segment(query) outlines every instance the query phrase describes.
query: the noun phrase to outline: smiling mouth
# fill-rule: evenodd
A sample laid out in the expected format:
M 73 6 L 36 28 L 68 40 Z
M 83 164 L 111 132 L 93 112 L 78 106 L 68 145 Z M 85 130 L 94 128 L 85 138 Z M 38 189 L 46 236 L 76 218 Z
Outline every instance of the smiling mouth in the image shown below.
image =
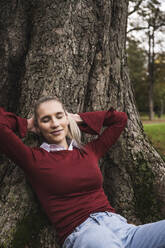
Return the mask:
M 63 130 L 52 131 L 51 134 L 53 135 L 57 135 L 62 134 L 60 133 L 64 130 L 62 129 Z

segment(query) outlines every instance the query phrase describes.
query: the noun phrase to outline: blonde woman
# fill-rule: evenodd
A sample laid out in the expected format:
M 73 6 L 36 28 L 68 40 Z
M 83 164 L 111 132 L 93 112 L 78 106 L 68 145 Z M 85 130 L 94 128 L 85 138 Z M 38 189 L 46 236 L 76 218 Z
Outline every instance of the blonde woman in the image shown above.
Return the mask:
M 108 111 L 100 111 L 75 114 L 69 114 L 59 100 L 54 97 L 43 97 L 37 103 L 34 110 L 34 117 L 27 120 L 7 112 L 2 108 L 0 108 L 0 151 L 5 154 L 20 166 L 26 174 L 28 179 L 37 195 L 42 206 L 50 220 L 57 230 L 59 241 L 63 248 L 150 248 L 161 248 L 165 247 L 165 221 L 162 221 L 150 224 L 138 226 L 127 223 L 126 219 L 116 213 L 109 203 L 102 187 L 103 182 L 102 175 L 98 166 L 98 161 L 109 149 L 117 140 L 125 126 L 127 121 L 127 117 L 125 113 L 116 111 L 112 108 Z M 31 148 L 25 145 L 18 136 L 14 132 L 18 131 L 21 138 L 25 136 L 28 131 L 35 132 L 42 136 L 43 142 L 40 147 Z M 92 134 L 98 135 L 98 137 L 84 145 L 81 142 L 81 135 L 80 130 Z M 108 126 L 104 131 L 100 133 L 102 126 Z

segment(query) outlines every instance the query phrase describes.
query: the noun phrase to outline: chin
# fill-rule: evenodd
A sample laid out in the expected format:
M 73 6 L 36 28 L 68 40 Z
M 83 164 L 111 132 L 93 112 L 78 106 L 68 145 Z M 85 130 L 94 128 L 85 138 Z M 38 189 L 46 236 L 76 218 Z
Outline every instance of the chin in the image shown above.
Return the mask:
M 51 140 L 51 144 L 55 144 L 60 145 L 61 142 L 62 144 L 63 139 L 58 139 L 60 140 Z

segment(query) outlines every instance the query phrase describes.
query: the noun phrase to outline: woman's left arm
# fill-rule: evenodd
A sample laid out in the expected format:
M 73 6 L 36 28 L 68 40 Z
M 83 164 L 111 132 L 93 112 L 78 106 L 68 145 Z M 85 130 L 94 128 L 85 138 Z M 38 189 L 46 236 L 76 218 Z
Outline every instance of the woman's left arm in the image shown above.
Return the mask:
M 111 110 L 105 111 L 100 111 L 92 112 L 80 113 L 79 115 L 81 119 L 81 121 L 79 121 L 79 126 L 82 131 L 93 134 L 97 134 L 99 135 L 97 139 L 95 139 L 87 144 L 87 146 L 91 148 L 96 154 L 99 158 L 103 156 L 108 150 L 117 140 L 125 127 L 127 122 L 127 117 L 126 113 L 117 111 L 112 108 L 109 109 Z M 101 133 L 102 126 L 106 126 L 107 128 Z

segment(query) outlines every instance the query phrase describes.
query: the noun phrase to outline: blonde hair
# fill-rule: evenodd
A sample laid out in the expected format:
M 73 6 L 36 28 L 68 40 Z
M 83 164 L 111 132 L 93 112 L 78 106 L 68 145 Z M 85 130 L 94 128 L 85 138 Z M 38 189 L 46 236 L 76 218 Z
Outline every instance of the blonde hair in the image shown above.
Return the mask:
M 34 119 L 36 127 L 37 125 L 37 112 L 40 105 L 45 102 L 52 101 L 56 101 L 60 103 L 61 103 L 62 106 L 66 115 L 67 115 L 68 121 L 69 121 L 68 132 L 67 136 L 71 139 L 75 140 L 79 148 L 83 147 L 82 146 L 81 137 L 81 132 L 75 120 L 69 115 L 68 114 L 65 108 L 62 103 L 57 97 L 53 96 L 43 96 L 35 103 L 34 110 Z

